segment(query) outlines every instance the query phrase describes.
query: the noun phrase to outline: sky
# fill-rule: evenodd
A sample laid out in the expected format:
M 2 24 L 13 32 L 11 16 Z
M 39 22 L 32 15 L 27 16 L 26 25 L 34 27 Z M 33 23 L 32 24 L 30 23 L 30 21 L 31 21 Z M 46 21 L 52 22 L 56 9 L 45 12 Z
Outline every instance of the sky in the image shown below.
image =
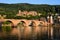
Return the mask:
M 6 3 L 10 4 L 15 3 L 25 3 L 36 4 L 45 4 L 56 5 L 60 5 L 60 0 L 0 0 L 0 3 Z

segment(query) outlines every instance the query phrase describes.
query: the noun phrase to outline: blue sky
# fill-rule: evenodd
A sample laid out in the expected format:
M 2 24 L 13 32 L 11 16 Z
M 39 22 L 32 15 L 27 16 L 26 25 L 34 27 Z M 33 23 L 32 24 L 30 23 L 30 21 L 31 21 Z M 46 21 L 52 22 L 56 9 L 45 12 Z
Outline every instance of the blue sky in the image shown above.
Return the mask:
M 25 3 L 36 4 L 45 4 L 56 5 L 60 5 L 60 0 L 0 0 L 0 3 L 10 3 L 8 4 L 15 3 Z

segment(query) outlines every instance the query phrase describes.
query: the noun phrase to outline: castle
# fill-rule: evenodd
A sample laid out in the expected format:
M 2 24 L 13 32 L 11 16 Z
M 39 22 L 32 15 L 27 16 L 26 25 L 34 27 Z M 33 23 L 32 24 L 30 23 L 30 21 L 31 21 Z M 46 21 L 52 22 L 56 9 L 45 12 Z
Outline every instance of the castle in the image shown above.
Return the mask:
M 22 11 L 20 9 L 17 15 L 18 16 L 30 16 L 28 15 L 34 16 L 38 15 L 39 17 L 41 14 L 42 13 L 38 13 L 35 11 Z

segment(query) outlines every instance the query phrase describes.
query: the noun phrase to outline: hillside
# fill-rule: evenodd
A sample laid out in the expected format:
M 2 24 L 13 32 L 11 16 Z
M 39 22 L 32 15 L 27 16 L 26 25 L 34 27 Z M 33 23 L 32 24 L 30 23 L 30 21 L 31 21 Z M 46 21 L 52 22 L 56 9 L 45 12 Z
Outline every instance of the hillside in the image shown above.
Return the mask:
M 0 14 L 3 15 L 11 15 L 11 17 L 15 16 L 18 12 L 18 10 L 25 11 L 23 10 L 31 11 L 35 11 L 39 12 L 43 14 L 43 13 L 47 13 L 46 14 L 50 12 L 53 13 L 60 13 L 60 5 L 54 5 L 42 4 L 34 4 L 22 3 L 12 4 L 8 4 L 0 3 Z

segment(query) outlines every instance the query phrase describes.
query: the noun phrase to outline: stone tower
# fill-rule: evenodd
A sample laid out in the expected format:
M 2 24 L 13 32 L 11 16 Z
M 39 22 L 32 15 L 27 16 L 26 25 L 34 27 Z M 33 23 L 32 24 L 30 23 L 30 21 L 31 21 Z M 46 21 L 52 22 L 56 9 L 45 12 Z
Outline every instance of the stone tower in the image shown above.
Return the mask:
M 49 15 L 47 16 L 48 22 L 49 23 L 53 24 L 53 16 L 51 15 Z

